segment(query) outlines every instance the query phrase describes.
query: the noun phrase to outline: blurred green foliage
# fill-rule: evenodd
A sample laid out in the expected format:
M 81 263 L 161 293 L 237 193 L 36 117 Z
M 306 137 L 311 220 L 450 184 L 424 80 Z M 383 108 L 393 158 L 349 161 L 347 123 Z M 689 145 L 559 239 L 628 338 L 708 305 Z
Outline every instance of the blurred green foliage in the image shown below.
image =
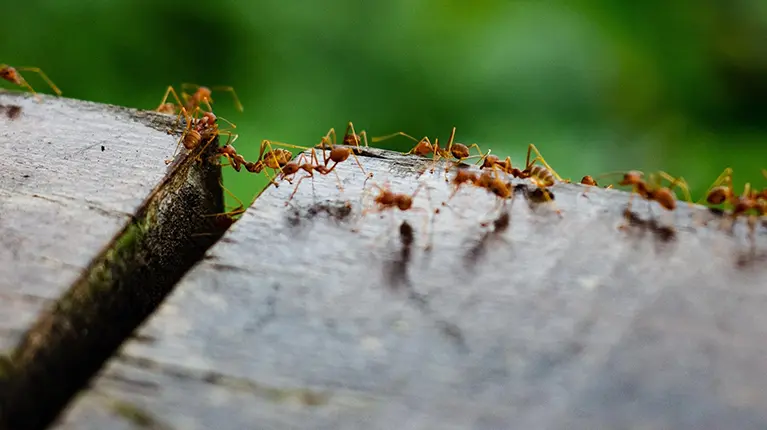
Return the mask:
M 458 141 L 475 142 L 521 164 L 528 143 L 535 143 L 562 176 L 579 180 L 582 175 L 622 169 L 663 170 L 687 178 L 697 199 L 725 166 L 734 167 L 737 185 L 747 180 L 765 185 L 759 169 L 767 167 L 767 2 L 760 0 L 597 1 L 405 0 L 374 1 L 222 0 L 216 2 L 125 0 L 56 1 L 31 0 L 5 3 L 0 42 L 0 63 L 41 67 L 62 88 L 65 96 L 153 110 L 168 84 L 234 85 L 245 106 L 244 114 L 237 113 L 225 94 L 214 95 L 218 114 L 237 123 L 239 153 L 255 159 L 262 138 L 312 146 L 331 126 L 342 132 L 348 120 L 374 137 L 401 130 L 415 136 L 447 137 L 452 126 L 458 127 Z M 247 203 L 265 182 L 263 177 L 226 170 L 226 185 Z M 405 151 L 413 144 L 407 139 L 391 139 L 386 147 Z M 29 80 L 41 91 L 45 85 L 33 76 Z

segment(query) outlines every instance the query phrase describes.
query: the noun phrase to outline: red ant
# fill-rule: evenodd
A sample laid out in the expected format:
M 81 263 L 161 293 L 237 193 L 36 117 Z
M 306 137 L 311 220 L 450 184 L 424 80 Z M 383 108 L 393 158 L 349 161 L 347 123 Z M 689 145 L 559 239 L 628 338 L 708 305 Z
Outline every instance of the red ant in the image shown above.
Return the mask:
M 707 191 L 705 199 L 708 204 L 717 205 L 727 203 L 732 207 L 731 217 L 734 222 L 740 216 L 748 216 L 749 236 L 754 246 L 756 224 L 758 218 L 767 215 L 767 189 L 760 191 L 752 191 L 750 183 L 745 183 L 743 194 L 739 196 L 734 192 L 732 181 L 732 169 L 728 167 L 724 170 Z M 762 170 L 763 175 L 767 178 L 767 171 Z
M 429 190 L 424 183 L 420 183 L 416 189 L 410 194 L 400 193 L 396 193 L 392 191 L 387 183 L 382 187 L 376 184 L 372 184 L 380 193 L 374 198 L 375 208 L 369 209 L 363 209 L 360 220 L 362 220 L 366 214 L 393 210 L 421 212 L 425 214 L 424 232 L 427 233 L 427 226 L 430 219 L 430 210 L 418 207 L 413 207 L 413 201 L 422 188 L 429 194 Z M 428 240 L 425 249 L 428 250 L 431 248 L 431 240 Z M 394 220 L 393 215 L 391 220 Z
M 18 86 L 24 87 L 34 94 L 39 103 L 42 99 L 25 79 L 20 72 L 23 71 L 36 73 L 40 75 L 57 95 L 61 97 L 62 93 L 59 89 L 47 76 L 40 68 L 32 67 L 23 67 L 15 68 L 6 64 L 0 64 L 0 78 L 1 78 Z
M 172 85 L 168 87 L 162 101 L 156 110 L 161 113 L 172 114 L 180 111 L 186 115 L 193 111 L 197 108 L 206 107 L 209 112 L 213 110 L 211 104 L 213 101 L 211 97 L 212 91 L 209 87 L 185 83 L 181 85 L 182 91 L 180 99 Z M 217 91 L 226 91 L 231 92 L 237 109 L 241 112 L 244 110 L 233 88 L 229 86 L 212 88 Z M 197 88 L 191 95 L 183 91 L 185 88 Z M 169 95 L 173 95 L 176 101 L 176 104 L 167 102 Z
M 458 165 L 465 160 L 478 157 L 483 157 L 482 151 L 476 143 L 468 146 L 454 141 L 456 131 L 456 127 L 453 127 L 448 142 L 447 147 L 443 149 L 439 145 L 439 138 L 435 139 L 433 144 L 427 136 L 419 140 L 403 132 L 398 132 L 385 136 L 373 138 L 373 142 L 379 142 L 397 136 L 404 136 L 418 143 L 409 151 L 405 155 L 414 154 L 421 156 L 427 156 L 433 153 L 433 163 L 430 169 L 432 174 L 437 163 L 441 159 L 449 160 L 451 157 L 457 159 Z M 477 156 L 470 156 L 470 148 L 476 148 L 479 153 Z M 447 166 L 445 170 L 445 180 L 448 181 L 447 176 L 450 166 Z
M 631 212 L 631 207 L 634 195 L 638 195 L 648 201 L 656 201 L 660 206 L 669 211 L 673 211 L 677 206 L 676 201 L 676 197 L 673 191 L 674 186 L 682 189 L 689 204 L 693 204 L 686 181 L 681 177 L 675 178 L 667 173 L 660 171 L 654 174 L 650 174 L 647 181 L 643 180 L 644 172 L 636 171 L 630 171 L 628 172 L 615 172 L 606 174 L 601 176 L 607 176 L 621 173 L 623 177 L 617 185 L 626 186 L 632 186 L 632 191 L 626 209 L 627 212 Z M 671 184 L 667 187 L 660 185 L 663 179 L 668 180 Z M 619 228 L 627 228 L 626 223 Z
M 331 160 L 334 164 L 327 171 L 328 173 L 334 170 L 338 164 L 345 161 L 352 156 L 362 172 L 369 178 L 374 175 L 371 173 L 367 173 L 352 149 L 348 147 L 342 147 L 336 146 L 336 135 L 335 131 L 332 127 L 326 135 L 322 137 L 320 144 L 317 146 L 322 149 L 324 166 L 327 167 Z M 352 143 L 359 150 L 359 139 L 362 137 L 367 148 L 367 138 L 364 130 L 359 136 L 355 132 L 352 124 L 350 121 L 343 139 L 344 144 Z M 328 156 L 325 152 L 326 144 L 329 145 L 330 152 Z M 340 190 L 342 187 L 339 180 Z
M 314 178 L 314 171 L 316 171 L 322 175 L 327 175 L 333 170 L 332 168 L 328 169 L 325 165 L 319 164 L 315 151 L 311 148 L 311 158 L 309 162 L 306 162 L 306 154 L 302 153 L 297 160 L 291 162 L 283 166 L 279 179 L 284 179 L 292 184 L 292 180 L 286 177 L 293 176 L 301 170 L 303 170 L 307 173 L 299 179 L 293 191 L 285 203 L 286 207 L 295 195 L 302 181 L 307 178 Z M 339 187 L 341 187 L 340 182 L 340 178 L 336 175 L 339 182 Z
M 530 179 L 537 187 L 548 187 L 552 186 L 557 182 L 565 182 L 548 164 L 537 149 L 534 144 L 529 144 L 526 159 L 525 168 L 521 170 L 512 166 L 510 157 L 506 157 L 505 161 L 501 161 L 499 157 L 490 154 L 490 151 L 482 157 L 481 169 L 491 168 L 497 168 L 516 178 L 525 179 Z M 531 153 L 535 151 L 536 157 L 531 160 Z M 543 166 L 534 164 L 539 161 Z
M 200 154 L 202 154 L 208 145 L 217 136 L 221 134 L 228 134 L 230 141 L 226 144 L 233 143 L 239 136 L 227 130 L 222 130 L 218 127 L 217 120 L 222 119 L 234 128 L 237 128 L 234 124 L 222 117 L 218 117 L 211 112 L 203 112 L 202 118 L 191 117 L 187 118 L 187 125 L 178 142 L 173 155 L 170 159 L 165 160 L 165 164 L 169 164 L 176 155 L 181 144 L 188 150 L 191 150 L 198 147 L 202 141 L 206 145 L 201 149 Z M 198 114 L 201 111 L 197 109 Z

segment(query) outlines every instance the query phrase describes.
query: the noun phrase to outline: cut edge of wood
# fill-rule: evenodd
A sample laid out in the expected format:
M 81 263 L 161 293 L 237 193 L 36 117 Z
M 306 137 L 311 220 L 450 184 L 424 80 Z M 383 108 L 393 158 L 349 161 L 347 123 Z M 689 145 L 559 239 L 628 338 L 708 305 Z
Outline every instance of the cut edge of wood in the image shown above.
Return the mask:
M 217 138 L 203 149 L 182 152 L 169 168 L 169 172 L 140 206 L 127 224 L 99 254 L 82 274 L 52 306 L 43 312 L 26 332 L 17 346 L 9 355 L 0 357 L 0 429 L 44 429 L 53 422 L 77 393 L 130 336 L 132 332 L 152 314 L 179 281 L 204 255 L 232 224 L 230 217 L 224 214 L 224 201 L 221 183 L 221 166 L 206 160 L 216 154 Z M 141 121 L 141 115 L 132 115 Z

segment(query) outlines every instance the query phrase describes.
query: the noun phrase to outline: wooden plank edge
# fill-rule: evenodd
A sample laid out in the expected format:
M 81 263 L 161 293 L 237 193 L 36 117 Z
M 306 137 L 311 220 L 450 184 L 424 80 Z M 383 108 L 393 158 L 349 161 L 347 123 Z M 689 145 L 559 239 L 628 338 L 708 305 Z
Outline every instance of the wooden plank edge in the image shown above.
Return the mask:
M 8 356 L 0 357 L 0 429 L 45 429 L 140 324 L 156 309 L 185 273 L 195 265 L 232 224 L 231 217 L 221 214 L 224 210 L 220 165 L 206 161 L 216 153 L 217 137 L 211 144 L 191 152 L 183 151 L 169 167 L 169 172 L 142 204 L 120 233 L 105 247 L 78 279 L 27 331 L 17 347 Z M 132 110 L 131 118 L 159 130 L 167 129 L 171 120 L 153 112 L 137 112 Z M 106 106 L 111 109 L 129 110 L 124 108 Z

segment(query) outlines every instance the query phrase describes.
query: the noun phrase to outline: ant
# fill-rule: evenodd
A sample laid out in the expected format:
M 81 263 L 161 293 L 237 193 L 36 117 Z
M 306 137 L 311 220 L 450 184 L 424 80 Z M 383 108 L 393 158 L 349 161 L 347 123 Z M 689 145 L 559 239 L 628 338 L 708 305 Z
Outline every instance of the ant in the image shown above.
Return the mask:
M 242 166 L 248 163 L 243 156 L 238 154 L 233 146 L 229 142 L 223 146 L 218 148 L 217 149 L 217 154 L 212 157 L 217 158 L 223 156 L 229 161 L 229 165 L 233 167 L 235 171 L 240 172 Z
M 627 213 L 631 213 L 631 208 L 634 195 L 637 194 L 641 197 L 649 201 L 655 201 L 663 208 L 669 211 L 673 211 L 677 206 L 676 201 L 676 197 L 673 191 L 674 186 L 682 189 L 689 204 L 693 204 L 686 181 L 681 177 L 676 178 L 662 171 L 649 175 L 648 181 L 643 180 L 644 172 L 633 170 L 628 172 L 615 172 L 606 174 L 601 176 L 612 175 L 618 173 L 622 174 L 623 178 L 618 183 L 618 185 L 625 186 L 632 186 L 632 191 L 626 209 Z M 671 184 L 667 187 L 661 185 L 661 179 L 668 180 Z
M 50 87 L 59 97 L 63 94 L 60 90 L 47 76 L 40 68 L 32 67 L 23 67 L 15 68 L 6 64 L 0 64 L 0 78 L 1 78 L 18 86 L 24 87 L 34 94 L 39 103 L 42 99 L 22 75 L 20 71 L 37 73 L 42 78 L 43 78 Z
M 367 134 L 364 130 L 357 134 L 355 130 L 352 122 L 348 122 L 346 130 L 342 141 L 344 145 L 350 146 L 354 146 L 359 152 L 360 148 L 360 143 L 364 142 L 366 148 L 369 147 L 367 138 Z M 335 145 L 336 139 L 336 133 L 334 129 L 335 128 L 331 128 L 323 140 L 320 145 L 323 145 L 326 140 L 332 135 L 333 139 L 332 140 Z M 324 149 L 324 145 L 320 147 Z
M 512 166 L 511 159 L 507 156 L 505 160 L 501 161 L 499 157 L 490 154 L 490 151 L 481 158 L 482 164 L 480 168 L 484 169 L 489 168 L 497 168 L 516 178 L 523 179 L 530 179 L 537 187 L 548 187 L 552 186 L 557 182 L 565 182 L 548 164 L 534 144 L 529 144 L 526 157 L 525 168 L 521 170 Z M 533 151 L 537 156 L 531 160 L 531 155 Z M 535 165 L 539 161 L 542 165 Z
M 241 155 L 237 153 L 235 148 L 228 142 L 224 146 L 217 148 L 217 152 L 214 157 L 224 157 L 228 160 L 230 165 L 238 172 L 244 167 L 248 171 L 252 173 L 261 173 L 263 170 L 273 185 L 279 186 L 272 176 L 271 176 L 263 169 L 268 168 L 280 171 L 292 161 L 292 152 L 281 148 L 273 149 L 271 143 L 286 145 L 278 142 L 273 142 L 265 139 L 261 143 L 259 156 L 257 162 L 249 162 Z
M 165 160 L 165 164 L 169 164 L 176 155 L 181 144 L 188 150 L 191 150 L 198 147 L 202 141 L 206 143 L 200 152 L 201 155 L 215 137 L 226 133 L 229 137 L 227 144 L 232 143 L 237 139 L 238 135 L 234 134 L 230 131 L 220 129 L 217 122 L 219 118 L 226 122 L 234 128 L 237 128 L 234 124 L 222 117 L 218 117 L 211 112 L 203 112 L 202 118 L 191 117 L 187 119 L 187 125 L 176 146 L 176 150 L 170 159 Z M 200 112 L 198 108 L 197 112 Z
M 263 170 L 272 185 L 279 186 L 277 182 L 263 169 L 268 168 L 274 170 L 276 175 L 277 170 L 281 172 L 284 167 L 290 163 L 293 157 L 292 153 L 288 150 L 280 148 L 273 149 L 271 145 L 275 144 L 292 147 L 292 145 L 266 140 L 262 140 L 260 147 L 259 156 L 256 162 L 245 162 L 244 165 L 247 171 L 254 173 L 259 173 Z M 265 151 L 266 147 L 270 150 Z
M 342 147 L 336 146 L 336 132 L 332 127 L 326 135 L 322 137 L 321 141 L 317 146 L 322 149 L 324 166 L 327 167 L 331 160 L 334 164 L 327 171 L 327 173 L 333 171 L 338 164 L 345 161 L 352 156 L 363 174 L 369 178 L 374 175 L 371 173 L 367 173 L 352 149 L 349 147 Z M 366 148 L 368 146 L 366 132 L 362 131 L 359 135 L 354 131 L 353 124 L 349 121 L 343 140 L 344 144 L 353 146 L 359 149 L 359 141 L 361 137 L 364 140 Z M 327 143 L 330 151 L 329 156 L 325 151 Z M 343 190 L 341 185 L 339 180 L 339 185 L 341 190 Z
M 739 196 L 734 192 L 732 181 L 732 169 L 727 167 L 719 176 L 709 188 L 706 194 L 705 199 L 708 204 L 716 205 L 727 203 L 732 207 L 731 217 L 734 225 L 734 221 L 740 216 L 748 216 L 749 235 L 753 247 L 755 239 L 755 229 L 758 218 L 767 215 L 767 189 L 758 192 L 752 191 L 750 183 L 745 183 L 743 194 Z M 767 171 L 763 170 L 763 174 L 767 177 Z
M 168 87 L 162 101 L 156 110 L 161 113 L 170 114 L 174 114 L 178 110 L 185 114 L 193 111 L 197 108 L 205 106 L 211 112 L 213 100 L 211 99 L 212 91 L 209 87 L 185 83 L 181 85 L 182 92 L 180 98 L 172 85 Z M 217 91 L 226 91 L 231 92 L 238 111 L 243 112 L 243 107 L 233 88 L 229 86 L 212 88 Z M 189 88 L 197 88 L 191 95 L 182 90 Z M 166 101 L 171 94 L 177 103 L 170 103 Z
M 327 175 L 334 169 L 332 168 L 328 169 L 325 165 L 319 164 L 319 162 L 314 149 L 311 149 L 311 154 L 310 161 L 306 163 L 306 154 L 304 153 L 300 154 L 297 160 L 290 162 L 283 166 L 279 179 L 281 180 L 285 179 L 292 184 L 292 180 L 286 177 L 293 176 L 301 170 L 303 170 L 307 173 L 299 179 L 293 191 L 285 203 L 286 207 L 293 198 L 297 192 L 302 181 L 307 178 L 314 178 L 314 171 L 316 171 L 322 175 Z M 336 172 L 336 176 L 339 182 L 339 187 L 341 187 L 340 180 Z
M 426 234 L 426 227 L 430 219 L 430 210 L 418 207 L 413 207 L 413 201 L 422 188 L 429 194 L 429 190 L 422 181 L 415 190 L 411 194 L 401 193 L 396 193 L 392 191 L 387 182 L 383 187 L 376 184 L 372 184 L 380 193 L 374 198 L 375 208 L 369 209 L 363 209 L 360 220 L 367 214 L 372 212 L 377 213 L 398 209 L 401 211 L 407 211 L 422 212 L 426 215 L 424 226 L 424 230 Z M 425 250 L 431 250 L 431 240 L 428 240 Z M 394 220 L 393 215 L 391 220 Z
M 398 132 L 385 136 L 373 138 L 373 142 L 379 142 L 397 136 L 404 136 L 416 142 L 416 145 L 404 155 L 415 154 L 421 156 L 427 156 L 433 153 L 433 162 L 429 172 L 433 173 L 437 162 L 442 158 L 447 159 L 454 158 L 458 160 L 456 166 L 465 160 L 478 157 L 484 157 L 481 148 L 475 143 L 468 146 L 461 143 L 455 142 L 456 127 L 453 127 L 447 145 L 444 149 L 439 146 L 439 139 L 436 138 L 433 145 L 427 136 L 419 140 L 403 132 Z M 476 148 L 479 153 L 477 156 L 471 156 L 470 153 L 471 148 Z M 447 174 L 450 168 L 449 164 L 445 170 L 445 181 L 448 182 Z
M 445 202 L 441 204 L 448 207 L 448 202 L 456 195 L 463 185 L 468 184 L 484 189 L 488 192 L 495 195 L 496 199 L 496 207 L 493 211 L 500 205 L 504 205 L 507 199 L 512 198 L 514 194 L 514 189 L 511 183 L 503 180 L 494 170 L 487 170 L 480 173 L 475 172 L 464 169 L 457 169 L 456 173 L 451 182 L 454 186 L 454 190 Z

